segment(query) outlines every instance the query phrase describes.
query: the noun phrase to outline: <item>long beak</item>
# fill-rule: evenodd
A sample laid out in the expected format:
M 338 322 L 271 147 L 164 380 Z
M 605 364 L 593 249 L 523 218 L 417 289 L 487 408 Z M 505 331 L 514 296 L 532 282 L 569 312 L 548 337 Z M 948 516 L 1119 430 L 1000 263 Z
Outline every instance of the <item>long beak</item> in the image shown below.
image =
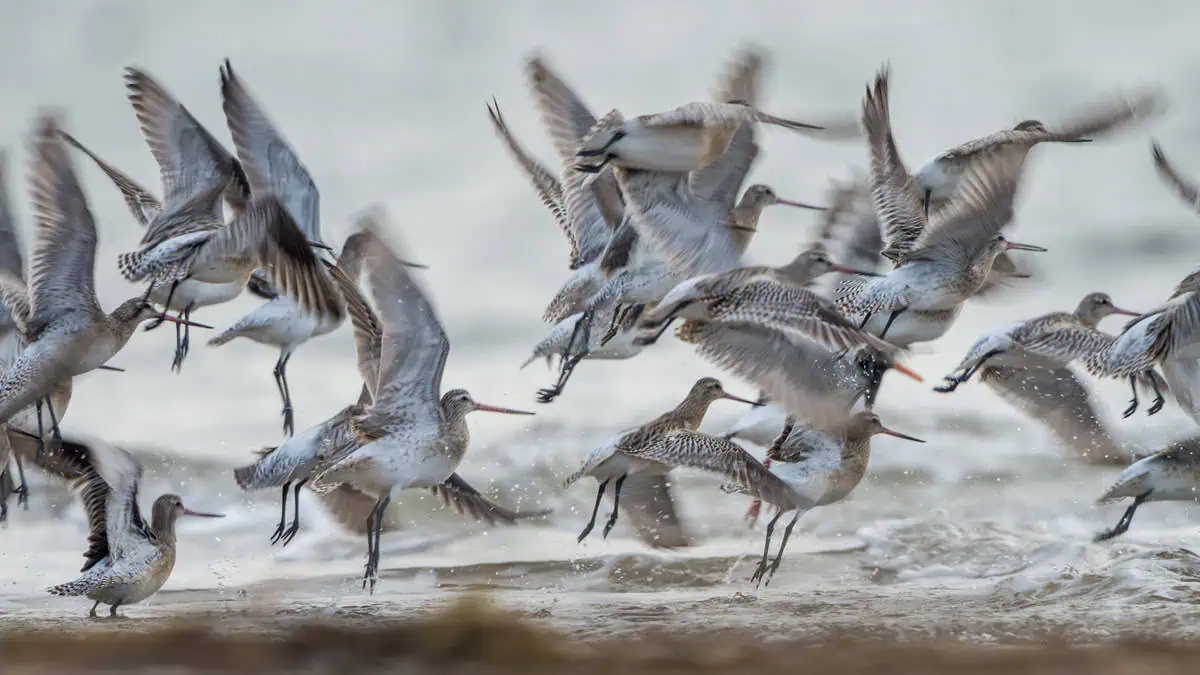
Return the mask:
M 218 518 L 225 517 L 224 514 L 216 514 L 194 511 L 191 510 L 185 507 L 183 511 L 183 515 L 187 516 L 191 516 L 213 518 Z
M 929 213 L 929 209 L 931 201 L 932 195 L 932 189 L 925 189 L 922 203 L 924 216 L 928 219 Z
M 477 403 L 475 403 L 474 408 L 475 410 L 505 414 L 520 415 L 534 415 L 534 412 L 525 411 L 500 407 Z
M 315 242 L 310 240 L 308 243 L 311 247 L 320 249 L 332 252 L 334 250 L 329 246 L 319 242 Z
M 760 407 L 766 404 L 759 401 L 755 401 L 736 396 L 725 392 L 721 398 L 731 400 L 748 404 L 754 407 Z
M 580 162 L 575 163 L 573 168 L 577 171 L 582 173 L 593 174 L 599 173 L 603 168 L 604 164 L 591 164 Z
M 1114 307 L 1112 309 L 1112 313 L 1115 314 L 1130 316 L 1136 317 L 1141 315 L 1141 313 L 1120 308 Z
M 800 202 L 779 198 L 775 199 L 776 204 L 818 211 L 824 211 L 828 210 L 827 207 L 812 205 Z
M 125 372 L 125 369 L 118 367 L 107 365 L 99 365 L 98 369 L 111 371 L 116 372 Z
M 1028 244 L 1024 244 L 1010 241 L 1006 241 L 1005 250 L 1020 250 L 1036 252 L 1047 252 L 1048 249 L 1038 246 Z
M 411 268 L 418 269 L 430 269 L 427 265 L 402 260 L 398 261 L 404 266 Z
M 880 433 L 907 440 L 920 443 L 925 443 L 925 440 L 911 436 L 886 428 L 881 428 Z
M 834 271 L 849 274 L 874 277 L 880 277 L 884 275 L 870 271 L 861 270 L 837 264 L 833 264 L 830 268 Z
M 899 372 L 913 379 L 918 382 L 923 382 L 923 377 L 919 375 L 919 374 L 900 363 L 896 362 L 892 367 Z
M 213 326 L 193 321 L 181 319 L 177 317 L 169 315 L 164 315 L 159 318 L 164 320 L 182 325 L 206 329 L 213 329 Z

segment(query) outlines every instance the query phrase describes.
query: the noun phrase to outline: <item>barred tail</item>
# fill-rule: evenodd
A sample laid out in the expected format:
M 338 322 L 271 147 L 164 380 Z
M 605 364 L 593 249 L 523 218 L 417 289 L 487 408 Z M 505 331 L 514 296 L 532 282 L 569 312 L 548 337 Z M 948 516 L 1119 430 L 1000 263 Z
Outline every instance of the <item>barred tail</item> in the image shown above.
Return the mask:
M 46 589 L 49 594 L 57 596 L 80 596 L 85 595 L 93 589 L 93 585 L 81 579 L 59 585 Z
M 122 276 L 127 280 L 133 282 L 142 281 L 150 272 L 149 265 L 146 264 L 146 254 L 142 251 L 135 251 L 128 253 L 123 253 L 118 255 L 118 268 Z
M 587 474 L 587 469 L 591 467 L 586 467 L 577 471 L 564 480 L 563 485 L 564 489 L 568 488 Z

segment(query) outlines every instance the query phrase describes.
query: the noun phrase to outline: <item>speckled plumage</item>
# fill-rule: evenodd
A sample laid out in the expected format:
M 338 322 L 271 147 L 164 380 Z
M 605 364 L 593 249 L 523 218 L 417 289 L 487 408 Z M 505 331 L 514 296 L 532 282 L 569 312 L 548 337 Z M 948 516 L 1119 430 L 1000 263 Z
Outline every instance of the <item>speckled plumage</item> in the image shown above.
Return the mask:
M 1098 535 L 1095 540 L 1101 541 L 1113 538 L 1122 534 L 1127 530 L 1137 509 L 1142 503 L 1158 501 L 1200 501 L 1200 437 L 1191 437 L 1171 443 L 1163 450 L 1134 462 L 1117 477 L 1111 487 L 1096 501 L 1099 505 L 1129 497 L 1134 500 L 1115 527 Z

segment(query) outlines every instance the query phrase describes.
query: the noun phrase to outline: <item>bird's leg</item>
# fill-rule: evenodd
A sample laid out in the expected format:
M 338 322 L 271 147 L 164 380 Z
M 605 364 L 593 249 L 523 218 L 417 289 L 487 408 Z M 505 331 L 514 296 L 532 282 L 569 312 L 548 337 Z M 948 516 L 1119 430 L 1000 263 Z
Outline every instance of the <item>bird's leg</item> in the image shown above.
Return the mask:
M 1147 411 L 1147 415 L 1154 415 L 1162 409 L 1165 403 L 1165 399 L 1151 371 L 1151 375 L 1146 377 L 1155 396 L 1154 401 Z
M 45 454 L 44 429 L 42 410 L 43 406 L 43 399 L 37 399 L 35 402 L 35 408 L 38 426 L 38 433 L 36 441 L 36 455 L 38 459 L 42 459 Z
M 377 504 L 374 523 L 374 533 L 373 558 L 370 564 L 370 591 L 372 595 L 377 581 L 380 556 L 380 542 L 382 530 L 383 519 L 387 508 L 390 503 L 391 495 L 389 490 Z
M 118 600 L 118 602 L 110 606 L 109 617 L 117 617 L 117 610 L 121 603 Z
M 776 524 L 783 514 L 785 509 L 781 508 L 769 522 L 766 531 L 763 555 L 755 571 L 750 579 L 751 583 L 761 583 L 762 578 L 767 569 L 770 549 L 770 543 Z
M 651 336 L 639 336 L 633 340 L 633 344 L 641 346 L 647 346 L 655 343 L 669 328 L 673 324 L 677 317 L 670 317 L 662 326 L 662 327 Z
M 619 305 L 615 308 L 609 328 L 600 341 L 600 345 L 604 346 L 615 337 L 623 321 L 624 316 L 631 306 Z
M 96 611 L 98 607 L 101 603 L 101 601 L 97 600 L 89 612 L 89 617 L 97 617 L 97 611 Z
M 885 338 L 894 321 L 907 309 L 905 308 L 901 308 L 892 312 L 884 326 L 884 327 L 879 336 L 881 340 Z
M 1152 491 L 1148 491 L 1135 497 L 1132 503 L 1123 514 L 1117 525 L 1113 528 L 1097 535 L 1093 541 L 1097 542 L 1108 540 L 1116 537 L 1127 531 L 1131 523 L 1133 517 L 1138 507 L 1151 495 Z
M 149 299 L 152 293 L 156 283 L 152 280 L 148 285 L 147 289 L 143 296 L 141 300 L 142 304 L 149 304 Z
M 51 435 L 52 439 L 51 448 L 52 451 L 56 450 L 61 447 L 63 439 L 61 433 L 60 426 L 50 398 L 46 398 L 45 403 L 51 422 Z
M 275 366 L 274 371 L 276 381 L 283 403 L 283 429 L 285 434 L 290 437 L 294 432 L 294 427 L 293 412 L 289 389 L 286 378 L 286 367 L 291 355 L 291 352 L 285 352 L 280 355 Z
M 972 365 L 966 369 L 961 376 L 949 375 L 943 378 L 945 380 L 945 384 L 934 387 L 934 391 L 942 393 L 947 393 L 955 391 L 958 385 L 966 382 L 978 372 L 985 364 L 990 359 L 1002 353 L 1003 350 L 996 349 L 986 353 Z
M 539 390 L 537 400 L 541 403 L 549 403 L 556 399 L 563 391 L 568 380 L 576 367 L 590 352 L 589 348 L 592 322 L 595 314 L 594 309 L 589 309 L 584 312 L 574 329 L 561 365 L 558 381 L 551 387 Z M 582 344 L 578 354 L 572 355 L 571 351 L 575 345 L 577 334 L 581 339 Z
M 286 526 L 286 520 L 287 506 L 290 484 L 290 482 L 286 482 L 282 487 L 282 503 L 280 520 L 276 529 L 271 538 L 271 545 L 277 543 L 283 536 Z
M 293 520 L 291 524 L 283 534 L 282 539 L 283 546 L 286 546 L 294 537 L 298 533 L 299 525 L 299 494 L 301 489 L 308 479 L 304 478 L 296 483 L 293 489 Z
M 175 323 L 177 345 L 174 358 L 172 365 L 172 370 L 176 372 L 180 371 L 183 361 L 188 353 L 190 346 L 190 326 L 185 323 Z M 184 321 L 189 321 L 194 306 L 194 302 L 184 309 L 179 311 L 178 318 Z
M 805 509 L 797 509 L 794 516 L 785 529 L 784 535 L 779 549 L 777 555 L 771 564 L 766 574 L 765 585 L 769 586 L 771 579 L 781 563 L 782 558 L 791 533 L 801 515 L 805 513 Z
M 591 517 L 588 523 L 578 537 L 577 542 L 582 542 L 593 529 L 597 518 L 599 509 L 609 481 L 609 479 L 604 479 L 599 485 L 595 502 Z
M 13 453 L 15 461 L 19 483 L 12 493 L 17 494 L 17 504 L 23 507 L 23 510 L 28 511 L 29 491 L 24 474 L 22 460 L 19 454 Z M 7 513 L 7 503 L 1 505 Z M 3 501 L 7 502 L 7 496 Z M 0 521 L 5 520 L 1 516 Z M 2 469 L 7 467 L 0 467 Z
M 767 457 L 764 462 L 764 467 L 769 469 L 771 464 L 770 456 L 778 454 L 782 449 L 783 444 L 792 432 L 796 423 L 794 419 L 788 417 L 781 432 L 772 443 L 767 452 Z M 751 504 L 744 518 L 751 529 L 755 526 L 761 510 L 762 503 L 762 499 L 755 499 Z
M 168 314 L 174 293 L 180 282 L 176 280 L 171 283 L 163 310 L 159 317 L 147 324 L 144 330 L 149 331 L 155 329 L 165 322 L 165 318 Z M 177 350 L 178 348 L 178 335 L 177 337 Z M 150 295 L 148 290 L 147 297 Z
M 615 525 L 617 521 L 619 513 L 619 504 L 620 496 L 623 484 L 628 474 L 622 474 L 616 481 L 614 485 L 614 505 L 609 519 L 603 531 L 603 537 L 605 540 Z
M 366 571 L 364 577 L 362 586 L 363 590 L 366 590 L 370 573 L 371 562 L 374 557 L 374 540 L 373 536 L 374 526 L 378 501 L 372 508 L 368 515 L 366 525 L 366 532 L 368 548 L 367 555 Z
M 1130 405 L 1123 413 L 1123 418 L 1128 418 L 1135 412 L 1138 406 L 1138 400 L 1137 381 L 1136 376 L 1130 376 L 1130 380 L 1132 389 L 1132 399 Z
M 859 330 L 865 329 L 865 327 L 869 322 L 873 315 L 873 312 L 866 312 L 862 321 L 859 326 Z

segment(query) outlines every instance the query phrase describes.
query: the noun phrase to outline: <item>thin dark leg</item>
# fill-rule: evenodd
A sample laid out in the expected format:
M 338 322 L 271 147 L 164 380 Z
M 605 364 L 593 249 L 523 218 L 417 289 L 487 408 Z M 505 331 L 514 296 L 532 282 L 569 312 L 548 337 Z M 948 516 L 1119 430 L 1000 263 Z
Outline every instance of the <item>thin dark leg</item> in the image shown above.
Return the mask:
M 271 538 L 271 545 L 277 543 L 283 536 L 286 526 L 286 521 L 287 505 L 290 485 L 289 481 L 282 486 L 281 515 L 280 520 L 276 529 Z
M 291 354 L 286 352 L 281 354 L 275 366 L 274 373 L 279 391 L 284 404 L 283 413 L 284 420 L 283 425 L 284 433 L 288 436 L 292 436 L 294 432 L 294 427 L 293 412 L 289 389 L 286 378 L 286 367 Z
M 17 501 L 18 505 L 23 507 L 23 510 L 28 510 L 29 490 L 26 481 L 21 458 L 19 454 L 13 453 L 19 484 L 12 492 L 17 495 Z M 3 504 L 4 513 L 6 516 L 7 510 L 7 505 Z M 4 521 L 4 516 L 0 516 L 0 521 Z M 0 467 L 1 470 L 7 467 Z
M 180 282 L 177 280 L 171 283 L 163 310 L 158 318 L 146 325 L 145 331 L 153 330 L 157 328 L 165 322 L 165 318 L 168 314 L 174 293 Z M 146 297 L 149 298 L 149 290 Z M 178 340 L 177 347 L 178 349 Z
M 291 541 L 298 532 L 299 526 L 299 494 L 301 489 L 308 479 L 306 478 L 296 483 L 293 489 L 293 520 L 291 524 L 282 535 L 282 543 L 284 547 Z
M 37 417 L 38 427 L 38 433 L 36 441 L 36 456 L 41 460 L 45 454 L 44 429 L 43 416 L 42 410 L 43 406 L 43 399 L 38 399 L 35 403 L 35 409 Z
M 961 376 L 957 376 L 951 375 L 944 378 L 945 384 L 934 387 L 934 391 L 945 393 L 953 392 L 958 385 L 967 382 L 977 372 L 983 367 L 988 360 L 1002 353 L 1003 350 L 993 350 L 988 352 L 972 366 L 966 369 Z
M 175 327 L 176 331 L 176 349 L 171 369 L 175 372 L 179 372 L 190 347 L 190 325 L 176 323 Z M 185 321 L 189 320 L 194 305 L 190 305 L 178 313 L 178 318 Z
M 1131 376 L 1130 379 L 1132 391 L 1132 397 L 1130 405 L 1123 413 L 1123 418 L 1128 418 L 1135 412 L 1138 406 L 1138 401 L 1137 380 L 1136 376 Z
M 63 440 L 61 433 L 58 420 L 50 398 L 45 398 L 45 404 L 50 417 L 52 426 L 51 431 L 53 449 L 60 448 Z
M 117 617 L 117 610 L 121 603 L 118 602 L 110 606 L 109 617 Z
M 905 307 L 892 312 L 879 336 L 880 339 L 884 339 L 893 323 L 905 310 Z
M 372 556 L 368 563 L 368 571 L 369 591 L 373 594 L 374 588 L 377 582 L 380 556 L 380 541 L 382 529 L 383 518 L 387 507 L 390 503 L 390 491 L 377 503 L 374 515 L 374 529 L 372 533 L 374 538 L 374 543 L 372 549 Z
M 768 569 L 765 581 L 765 585 L 769 586 L 770 581 L 781 563 L 784 552 L 792 531 L 798 520 L 805 511 L 805 509 L 797 509 L 793 518 L 789 523 L 785 530 L 783 538 L 779 549 L 777 555 Z
M 781 508 L 769 522 L 766 531 L 763 555 L 754 573 L 750 579 L 751 583 L 760 583 L 767 569 L 770 551 L 770 543 L 775 526 L 783 514 L 785 509 Z
M 640 336 L 634 339 L 633 343 L 637 345 L 644 346 L 654 344 L 670 327 L 673 324 L 677 317 L 672 317 L 665 322 L 660 329 L 651 336 Z
M 1093 541 L 1098 542 L 1108 540 L 1116 537 L 1127 531 L 1132 521 L 1134 515 L 1138 507 L 1151 495 L 1152 491 L 1148 491 L 1137 496 L 1122 516 L 1117 525 L 1113 528 L 1097 535 Z
M 609 481 L 609 478 L 599 483 L 597 495 L 591 517 L 588 523 L 577 538 L 577 542 L 582 542 L 593 529 L 597 518 L 599 509 Z
M 862 321 L 859 326 L 860 330 L 864 329 L 869 322 L 873 315 L 873 312 L 866 312 Z
M 1151 375 L 1147 378 L 1155 397 L 1153 403 L 1147 411 L 1147 415 L 1154 415 L 1162 409 L 1165 403 L 1165 399 L 1160 389 L 1156 380 L 1153 376 L 1151 370 Z
M 623 321 L 629 307 L 627 306 L 618 306 L 613 313 L 612 319 L 609 327 L 607 331 L 600 341 L 600 345 L 604 346 L 615 337 Z
M 594 310 L 590 309 L 585 311 L 573 330 L 571 339 L 564 354 L 559 377 L 555 385 L 539 390 L 537 397 L 539 403 L 549 403 L 555 400 L 563 391 L 568 380 L 576 367 L 589 353 L 591 326 L 594 319 Z M 578 336 L 582 345 L 578 354 L 572 355 L 571 351 L 574 347 Z
M 97 617 L 97 611 L 96 611 L 98 607 L 101 603 L 101 601 L 97 600 L 89 612 L 89 617 Z
M 368 548 L 367 555 L 366 571 L 364 576 L 362 588 L 366 590 L 370 573 L 370 568 L 371 562 L 374 558 L 374 526 L 378 502 L 371 510 L 368 515 L 366 525 L 366 531 Z
M 152 293 L 156 283 L 152 280 L 149 284 L 145 293 L 142 297 L 142 304 L 149 304 L 149 299 Z
M 619 506 L 620 496 L 623 484 L 628 474 L 622 474 L 616 481 L 614 485 L 614 505 L 609 519 L 604 529 L 602 538 L 606 539 L 618 520 L 619 512 Z

